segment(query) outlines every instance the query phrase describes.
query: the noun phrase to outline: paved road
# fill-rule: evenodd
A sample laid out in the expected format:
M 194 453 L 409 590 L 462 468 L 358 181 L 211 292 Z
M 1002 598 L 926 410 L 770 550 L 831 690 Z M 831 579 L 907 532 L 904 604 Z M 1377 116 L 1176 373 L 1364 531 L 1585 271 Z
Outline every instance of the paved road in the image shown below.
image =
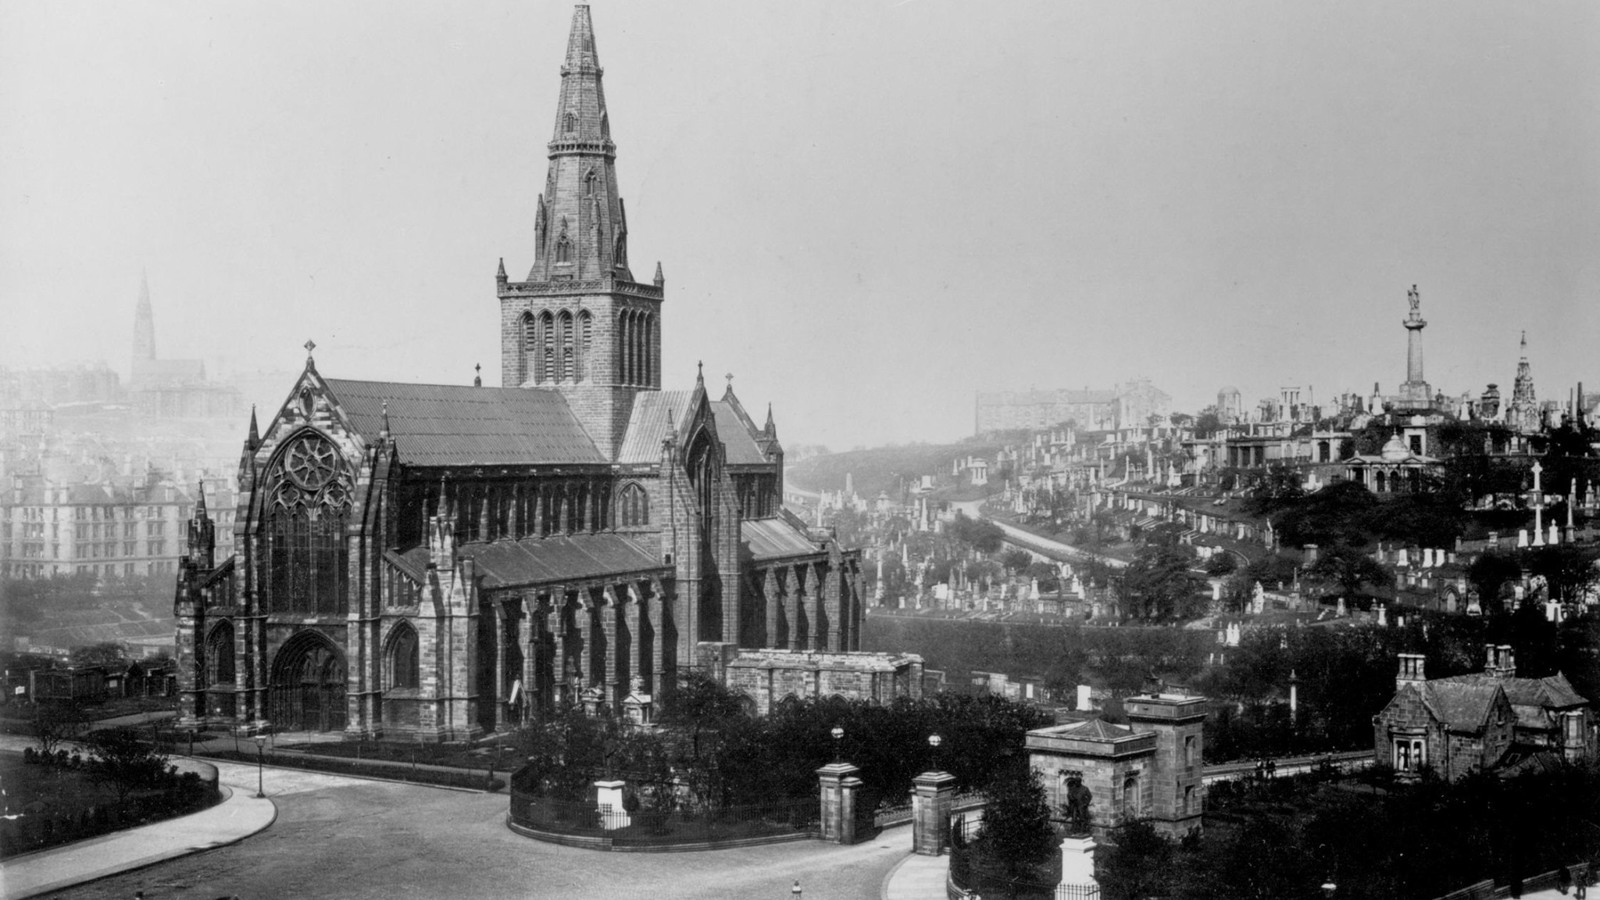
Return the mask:
M 672 898 L 788 898 L 794 879 L 800 879 L 806 898 L 878 899 L 885 874 L 909 852 L 910 828 L 890 829 L 876 840 L 849 848 L 809 841 L 741 849 L 678 853 L 627 853 L 587 851 L 542 843 L 513 834 L 504 825 L 507 799 L 503 794 L 475 794 L 282 769 L 267 769 L 266 790 L 278 807 L 278 820 L 265 831 L 242 842 L 48 895 L 52 897 L 130 900 L 141 889 L 148 900 L 319 897 L 358 898 Z M 226 782 L 253 777 L 250 767 L 219 764 Z

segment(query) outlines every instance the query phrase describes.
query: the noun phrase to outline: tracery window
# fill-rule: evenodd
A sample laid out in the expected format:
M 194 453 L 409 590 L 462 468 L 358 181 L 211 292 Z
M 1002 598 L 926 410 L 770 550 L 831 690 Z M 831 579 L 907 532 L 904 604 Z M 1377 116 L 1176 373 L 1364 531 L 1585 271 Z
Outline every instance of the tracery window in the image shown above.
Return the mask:
M 578 355 L 576 377 L 581 380 L 585 377 L 592 344 L 592 316 L 587 310 L 579 313 L 579 337 L 580 351 Z
M 577 128 L 577 117 L 571 113 L 567 113 L 564 122 L 564 131 L 569 134 L 576 132 Z
M 556 247 L 556 263 L 571 263 L 571 241 L 563 234 L 558 240 Z
M 649 525 L 649 496 L 642 486 L 636 483 L 631 483 L 624 487 L 620 495 L 618 505 L 618 518 L 621 528 Z
M 224 620 L 216 625 L 207 637 L 206 648 L 207 685 L 226 684 L 235 682 L 234 630 L 230 622 Z
M 419 684 L 419 643 L 416 631 L 409 623 L 402 622 L 395 629 L 391 636 L 387 655 L 390 688 L 417 688 Z
M 267 547 L 265 579 L 268 608 L 273 611 L 336 614 L 344 611 L 348 560 L 344 532 L 351 504 L 349 477 L 336 446 L 320 434 L 308 432 L 292 440 L 268 475 L 265 531 Z

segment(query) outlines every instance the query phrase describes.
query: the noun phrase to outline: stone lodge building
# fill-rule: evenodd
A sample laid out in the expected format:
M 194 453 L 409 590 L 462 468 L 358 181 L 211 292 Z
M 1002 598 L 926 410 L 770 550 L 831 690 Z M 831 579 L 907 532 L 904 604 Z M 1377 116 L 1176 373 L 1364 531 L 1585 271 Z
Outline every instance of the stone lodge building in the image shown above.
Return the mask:
M 1058 810 L 1065 806 L 1071 786 L 1076 782 L 1091 792 L 1090 813 L 1095 832 L 1144 818 L 1166 835 L 1180 838 L 1201 827 L 1203 807 L 1203 727 L 1206 698 L 1164 692 L 1130 697 L 1123 701 L 1130 725 L 1124 726 L 1093 719 L 1030 730 L 1024 739 L 1031 767 L 1040 773 L 1049 803 Z
M 636 718 L 683 670 L 705 660 L 761 710 L 783 695 L 837 694 L 884 699 L 920 690 L 920 659 L 858 653 L 862 612 L 860 556 L 782 510 L 783 453 L 770 408 L 759 424 L 729 388 L 716 399 L 698 376 L 690 390 L 662 390 L 660 345 L 665 283 L 659 263 L 650 282 L 636 282 L 629 263 L 629 235 L 589 10 L 580 5 L 573 16 L 548 154 L 548 177 L 536 202 L 532 269 L 522 281 L 497 273 L 503 387 L 370 382 L 324 376 L 309 356 L 283 407 L 259 428 L 253 415 L 241 459 L 235 554 L 215 559 L 215 527 L 202 509 L 190 523 L 175 604 L 183 721 L 343 731 L 348 735 L 454 740 L 510 725 L 563 701 Z
M 1596 738 L 1590 702 L 1575 692 L 1563 674 L 1537 678 L 1518 678 L 1509 645 L 1487 645 L 1488 658 L 1484 672 L 1431 680 L 1425 678 L 1425 657 L 1420 654 L 1400 654 L 1395 696 L 1373 720 L 1376 760 L 1392 766 L 1401 777 L 1416 778 L 1426 766 L 1450 781 L 1474 771 L 1497 769 L 1513 771 L 1530 759 L 1574 761 L 1589 758 L 1595 753 Z

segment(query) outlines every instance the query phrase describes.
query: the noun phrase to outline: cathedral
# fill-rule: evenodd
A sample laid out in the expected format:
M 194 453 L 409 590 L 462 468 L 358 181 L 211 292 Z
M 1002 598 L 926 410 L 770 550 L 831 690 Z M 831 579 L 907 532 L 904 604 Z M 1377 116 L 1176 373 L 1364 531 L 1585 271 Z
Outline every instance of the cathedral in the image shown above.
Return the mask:
M 729 387 L 716 399 L 698 375 L 691 390 L 663 390 L 660 347 L 665 284 L 659 263 L 650 282 L 636 282 L 629 260 L 629 235 L 589 10 L 579 5 L 572 20 L 548 152 L 548 175 L 535 207 L 532 265 L 524 281 L 497 272 L 502 387 L 358 381 L 323 375 L 311 354 L 281 409 L 259 425 L 253 412 L 243 450 L 233 556 L 215 559 L 215 528 L 202 504 L 191 521 L 175 599 L 183 719 L 187 723 L 344 732 L 348 736 L 456 741 L 512 725 L 564 702 L 641 721 L 681 674 L 696 667 L 742 690 L 754 710 L 785 696 L 847 695 L 884 699 L 921 692 L 920 659 L 859 652 L 862 600 L 860 558 L 782 508 L 783 453 L 770 407 L 758 423 Z

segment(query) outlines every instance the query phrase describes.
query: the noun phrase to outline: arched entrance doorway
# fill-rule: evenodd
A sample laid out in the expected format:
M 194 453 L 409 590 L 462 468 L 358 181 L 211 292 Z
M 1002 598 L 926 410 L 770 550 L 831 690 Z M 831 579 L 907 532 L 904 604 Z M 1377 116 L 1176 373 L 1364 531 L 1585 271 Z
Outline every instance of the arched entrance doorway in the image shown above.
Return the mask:
M 279 731 L 341 731 L 346 725 L 346 672 L 343 655 L 326 636 L 308 631 L 294 635 L 278 652 L 273 664 L 269 689 L 268 721 Z

